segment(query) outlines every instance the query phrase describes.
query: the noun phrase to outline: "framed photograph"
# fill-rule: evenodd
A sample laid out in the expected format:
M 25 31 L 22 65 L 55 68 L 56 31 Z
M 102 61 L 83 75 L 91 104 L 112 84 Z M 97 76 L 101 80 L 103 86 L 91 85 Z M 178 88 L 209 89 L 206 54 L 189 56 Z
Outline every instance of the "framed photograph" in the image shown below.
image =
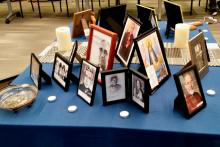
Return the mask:
M 144 74 L 148 76 L 152 92 L 162 85 L 162 83 L 166 81 L 169 77 L 170 76 L 170 72 L 165 53 L 164 51 L 165 51 L 162 40 L 160 36 L 160 34 L 157 28 L 155 28 L 141 35 L 135 39 L 135 43 L 137 51 L 141 65 L 142 70 L 141 70 Z
M 41 77 L 42 65 L 40 61 L 38 59 L 34 53 L 31 53 L 31 57 L 30 72 L 30 76 L 36 86 L 40 91 L 41 85 Z
M 112 69 L 113 64 L 114 60 L 115 51 L 117 38 L 117 34 L 96 25 L 91 24 L 90 27 L 90 37 L 89 37 L 87 53 L 86 59 L 97 66 L 100 67 L 100 72 Z M 101 75 L 99 72 L 98 81 L 100 84 L 101 82 Z
M 121 69 L 105 71 L 101 73 L 102 81 L 102 91 L 103 101 L 103 105 L 113 104 L 114 103 L 123 101 L 127 100 L 128 94 L 128 74 L 128 70 L 127 68 L 123 68 Z
M 77 94 L 87 103 L 91 106 L 93 105 L 95 93 L 96 91 L 97 79 L 99 71 L 99 67 L 96 66 L 85 60 L 83 60 L 80 74 L 80 78 L 78 86 Z
M 72 48 L 71 53 L 69 57 L 70 64 L 71 63 L 73 63 L 75 57 L 76 57 L 78 46 L 78 41 L 76 40 Z
M 64 91 L 68 91 L 69 88 L 70 78 L 72 70 L 72 64 L 68 61 L 70 60 L 68 60 L 60 54 L 58 53 L 56 53 L 55 56 L 53 68 L 52 77 Z
M 208 67 L 208 60 L 207 49 L 208 51 L 206 44 L 204 37 L 204 36 L 203 32 L 201 32 L 198 34 L 189 41 L 189 46 L 191 59 L 191 63 L 196 65 L 200 76 L 200 78 L 204 77 L 204 76 L 208 71 L 209 70 Z
M 206 106 L 206 102 L 202 87 L 199 76 L 198 72 L 195 65 L 193 65 L 183 70 L 182 70 L 174 75 L 174 77 L 178 92 L 179 95 L 178 96 L 179 100 L 183 103 L 180 105 L 182 105 L 185 116 L 188 118 L 192 117 L 194 115 Z
M 128 67 L 130 65 L 134 51 L 133 49 L 134 45 L 133 39 L 137 37 L 140 29 L 141 27 L 141 22 L 140 22 L 130 15 L 128 15 L 125 22 L 123 32 L 121 36 L 121 38 L 119 42 L 117 47 L 116 56 L 121 63 L 126 67 Z
M 130 69 L 129 74 L 130 84 L 131 100 L 133 102 L 141 108 L 144 112 L 148 113 L 149 111 L 149 96 L 150 88 L 149 79 L 144 75 L 134 70 Z
M 148 7 L 142 5 L 136 4 L 138 13 L 138 17 L 143 24 L 141 27 L 141 32 L 143 33 L 150 30 L 151 29 L 155 27 L 158 27 L 159 29 L 158 25 L 159 27 L 156 15 L 156 12 L 154 8 Z

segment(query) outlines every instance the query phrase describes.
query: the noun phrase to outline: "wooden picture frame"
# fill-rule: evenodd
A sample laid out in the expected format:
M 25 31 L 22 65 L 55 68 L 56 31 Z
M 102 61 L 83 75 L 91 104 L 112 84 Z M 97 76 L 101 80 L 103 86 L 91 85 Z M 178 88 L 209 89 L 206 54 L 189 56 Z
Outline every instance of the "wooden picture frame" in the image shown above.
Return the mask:
M 99 67 L 98 67 L 91 63 L 85 60 L 82 60 L 82 65 L 80 73 L 80 77 L 77 90 L 77 95 L 79 96 L 87 103 L 91 106 L 93 105 L 95 93 L 96 91 L 97 79 L 99 71 Z
M 88 9 L 86 10 L 74 13 L 73 18 L 73 25 L 72 34 L 72 38 L 77 37 L 84 34 L 84 31 L 81 20 L 84 19 L 88 22 L 90 22 L 91 18 L 92 15 L 93 17 L 94 13 L 92 10 L 93 9 Z
M 114 60 L 115 51 L 117 38 L 117 34 L 96 25 L 91 24 L 90 29 L 90 37 L 89 37 L 87 53 L 86 59 L 97 66 L 100 67 L 100 72 L 103 71 L 112 69 L 113 64 Z M 101 75 L 99 72 L 98 81 L 100 84 L 101 82 Z
M 41 89 L 41 85 L 42 81 L 41 78 L 43 78 L 47 84 L 51 84 L 51 79 L 47 73 L 43 71 L 41 62 L 39 60 L 35 54 L 33 53 L 31 53 L 30 66 L 30 76 L 33 82 L 38 89 L 39 90 Z
M 68 59 L 67 59 L 59 53 L 56 53 L 55 56 L 53 67 L 52 76 L 53 80 L 65 91 L 68 91 L 70 82 L 72 69 L 72 65 L 69 61 Z
M 127 80 L 128 74 L 128 69 L 126 68 L 121 68 L 121 69 L 105 71 L 101 73 L 102 81 L 102 91 L 103 101 L 103 105 L 107 105 L 116 103 L 128 100 L 128 78 Z
M 196 65 L 200 76 L 200 78 L 202 78 L 206 75 L 209 70 L 208 65 L 208 60 L 207 49 L 208 51 L 206 44 L 206 43 L 203 32 L 200 32 L 189 41 L 189 46 L 191 59 L 191 63 Z
M 129 72 L 129 85 L 130 85 L 129 89 L 130 93 L 130 97 L 131 101 L 135 104 L 146 113 L 150 112 L 149 111 L 149 99 L 150 89 L 149 78 L 148 78 L 144 75 L 132 69 L 130 69 Z
M 126 22 L 125 20 L 123 32 L 120 39 L 117 47 L 116 56 L 119 61 L 126 67 L 129 67 L 130 64 L 134 53 L 134 44 L 133 39 L 137 37 L 139 33 L 139 31 L 141 27 L 142 23 L 137 20 L 137 19 L 130 15 L 127 15 Z
M 174 103 L 174 108 L 181 110 L 184 114 L 186 118 L 190 118 L 201 110 L 207 105 L 200 80 L 198 71 L 196 66 L 194 65 L 193 65 L 186 68 L 185 68 L 179 72 L 175 74 L 174 73 L 174 78 L 176 85 L 178 93 L 178 95 Z
M 134 40 L 135 44 L 135 48 L 137 49 L 137 53 L 140 61 L 141 67 L 139 70 L 149 78 L 149 80 L 151 88 L 151 93 L 160 87 L 170 76 L 171 75 L 165 53 L 165 50 L 158 28 L 153 28 L 153 29 L 139 36 Z

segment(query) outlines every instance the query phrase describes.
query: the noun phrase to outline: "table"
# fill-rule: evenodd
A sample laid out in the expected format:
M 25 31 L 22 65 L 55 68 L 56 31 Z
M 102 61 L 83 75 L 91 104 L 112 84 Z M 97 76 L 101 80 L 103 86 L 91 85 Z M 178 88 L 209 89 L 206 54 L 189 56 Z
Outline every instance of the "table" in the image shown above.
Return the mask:
M 102 100 L 101 87 L 97 86 L 93 108 L 88 105 L 76 95 L 77 83 L 71 83 L 69 92 L 64 92 L 53 80 L 51 86 L 42 83 L 42 89 L 39 93 L 35 102 L 31 108 L 25 108 L 16 113 L 0 110 L 0 131 L 1 145 L 5 147 L 9 146 L 36 147 L 40 147 L 51 146 L 55 147 L 72 146 L 105 146 L 109 147 L 114 146 L 164 146 L 220 146 L 220 101 L 219 97 L 220 91 L 220 87 L 216 84 L 220 79 L 219 75 L 220 69 L 215 67 L 211 67 L 209 73 L 202 80 L 202 84 L 204 91 L 210 88 L 216 89 L 216 96 L 212 97 L 206 95 L 207 107 L 192 118 L 188 120 L 175 111 L 173 111 L 173 101 L 177 95 L 177 91 L 172 77 L 166 82 L 150 98 L 150 110 L 149 114 L 145 114 L 135 106 L 127 102 L 108 106 L 102 106 Z M 29 77 L 29 67 L 17 77 L 13 84 L 32 83 Z M 128 110 L 131 116 L 127 119 L 123 119 L 119 117 L 120 110 Z M 67 106 L 72 104 L 77 105 L 79 109 L 74 113 L 67 113 Z M 51 76 L 52 64 L 44 64 L 42 68 Z M 47 97 L 51 95 L 56 95 L 58 99 L 53 103 L 47 103 Z M 178 66 L 170 66 L 171 73 L 175 73 L 182 68 Z M 74 65 L 73 73 L 79 74 L 80 65 Z M 115 64 L 113 68 L 119 68 L 119 64 Z M 133 69 L 139 65 L 132 65 Z

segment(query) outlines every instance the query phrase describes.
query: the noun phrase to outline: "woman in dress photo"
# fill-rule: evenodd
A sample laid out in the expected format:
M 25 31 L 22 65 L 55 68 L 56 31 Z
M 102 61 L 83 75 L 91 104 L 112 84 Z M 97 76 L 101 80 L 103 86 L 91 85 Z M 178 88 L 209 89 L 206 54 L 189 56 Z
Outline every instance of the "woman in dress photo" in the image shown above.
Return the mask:
M 138 79 L 136 79 L 135 82 L 133 93 L 133 97 L 137 99 L 138 99 L 143 102 L 143 93 L 141 81 Z

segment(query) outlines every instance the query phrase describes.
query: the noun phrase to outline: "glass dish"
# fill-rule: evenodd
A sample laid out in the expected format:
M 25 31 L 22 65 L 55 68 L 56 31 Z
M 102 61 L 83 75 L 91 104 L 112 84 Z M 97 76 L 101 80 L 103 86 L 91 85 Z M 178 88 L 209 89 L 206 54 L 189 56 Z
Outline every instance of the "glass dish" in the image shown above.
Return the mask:
M 38 91 L 38 89 L 33 85 L 25 84 L 21 84 L 23 85 L 13 85 L 6 88 L 1 91 L 0 92 L 0 107 L 1 109 L 5 109 L 15 111 L 25 106 L 31 105 L 35 99 L 37 95 Z

